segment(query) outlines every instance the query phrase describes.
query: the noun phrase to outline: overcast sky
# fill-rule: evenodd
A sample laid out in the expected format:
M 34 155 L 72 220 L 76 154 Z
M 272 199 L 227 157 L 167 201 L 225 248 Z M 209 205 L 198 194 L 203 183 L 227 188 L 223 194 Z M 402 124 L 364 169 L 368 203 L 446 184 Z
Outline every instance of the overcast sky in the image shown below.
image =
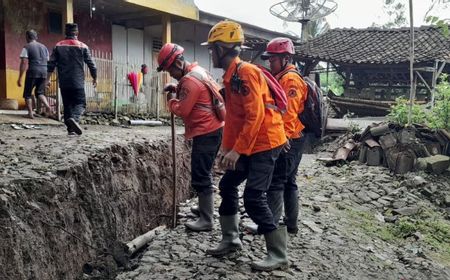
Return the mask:
M 288 31 L 292 31 L 300 35 L 302 26 L 298 23 L 290 23 L 286 30 L 283 26 L 283 21 L 270 14 L 269 7 L 284 0 L 194 0 L 200 10 L 263 27 L 264 28 L 282 32 Z M 331 24 L 332 28 L 341 27 L 348 27 L 363 28 L 371 26 L 374 22 L 378 24 L 382 24 L 389 21 L 383 10 L 383 0 L 334 0 L 339 5 L 335 13 L 327 17 L 328 22 Z M 424 25 L 424 15 L 431 1 L 429 0 L 413 0 L 414 14 L 414 22 L 416 26 Z M 450 14 L 450 9 L 442 10 L 437 9 L 437 13 L 441 16 Z M 407 5 L 410 0 L 401 0 Z M 406 15 L 409 17 L 409 10 Z

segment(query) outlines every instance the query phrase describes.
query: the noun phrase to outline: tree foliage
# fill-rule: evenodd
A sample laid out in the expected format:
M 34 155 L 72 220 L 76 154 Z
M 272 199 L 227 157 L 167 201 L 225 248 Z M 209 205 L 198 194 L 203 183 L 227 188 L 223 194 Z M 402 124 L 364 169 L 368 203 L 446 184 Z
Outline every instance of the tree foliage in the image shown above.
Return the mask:
M 307 38 L 305 39 L 309 40 L 315 38 L 329 30 L 330 30 L 330 26 L 326 19 L 325 18 L 321 18 L 319 19 L 314 21 L 308 22 L 307 29 Z
M 384 2 L 383 9 L 385 12 L 389 17 L 389 21 L 386 23 L 382 25 L 382 27 L 387 28 L 393 28 L 402 27 L 406 25 L 407 24 L 406 11 L 406 6 L 402 0 L 383 0 Z

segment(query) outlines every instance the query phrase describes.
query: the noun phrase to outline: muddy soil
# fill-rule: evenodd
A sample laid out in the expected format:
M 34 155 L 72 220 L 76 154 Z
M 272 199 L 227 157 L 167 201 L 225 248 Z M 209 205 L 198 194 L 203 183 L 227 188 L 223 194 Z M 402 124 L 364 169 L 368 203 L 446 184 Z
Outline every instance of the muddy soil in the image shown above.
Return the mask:
M 205 250 L 217 244 L 221 238 L 217 211 L 215 215 L 215 230 L 208 233 L 187 232 L 183 225 L 163 232 L 155 238 L 141 258 L 138 268 L 120 273 L 116 280 L 173 279 L 343 279 L 390 279 L 395 280 L 450 279 L 450 171 L 438 176 L 421 173 L 410 173 L 403 176 L 394 176 L 384 167 L 370 167 L 354 162 L 337 167 L 325 167 L 315 159 L 322 156 L 328 156 L 327 147 L 321 147 L 323 152 L 317 155 L 304 155 L 298 175 L 298 181 L 301 191 L 300 199 L 301 209 L 299 220 L 301 229 L 298 235 L 291 235 L 288 246 L 290 265 L 287 271 L 259 272 L 251 271 L 250 261 L 263 258 L 265 254 L 264 237 L 242 233 L 244 248 L 241 252 L 219 259 L 205 255 Z M 182 222 L 194 219 L 188 208 L 196 201 L 192 201 L 181 207 L 180 217 Z M 241 204 L 241 227 L 250 221 Z M 216 199 L 216 212 L 220 201 L 217 194 Z M 330 146 L 331 152 L 338 143 Z
M 69 137 L 62 126 L 43 126 L 17 130 L 8 125 L 0 125 L 0 279 L 74 279 L 82 277 L 82 266 L 102 254 L 111 262 L 111 266 L 104 265 L 103 277 L 114 277 L 116 267 L 111 252 L 117 242 L 127 242 L 160 224 L 170 224 L 172 212 L 170 133 L 169 127 L 151 128 L 127 128 L 100 126 L 86 126 L 82 137 Z M 182 136 L 177 136 L 178 186 L 177 195 L 178 201 L 185 201 L 191 194 L 189 187 L 189 147 Z

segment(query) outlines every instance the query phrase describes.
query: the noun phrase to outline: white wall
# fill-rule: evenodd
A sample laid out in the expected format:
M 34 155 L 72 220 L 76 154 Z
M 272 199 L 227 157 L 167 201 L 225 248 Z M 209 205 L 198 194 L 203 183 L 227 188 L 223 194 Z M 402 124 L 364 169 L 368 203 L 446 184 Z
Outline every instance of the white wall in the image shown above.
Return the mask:
M 144 63 L 144 34 L 143 30 L 133 29 L 127 29 L 127 34 L 128 54 L 129 62 L 138 64 L 139 66 Z
M 192 22 L 178 22 L 176 23 L 172 23 L 172 42 L 176 43 L 184 47 L 185 51 L 184 55 L 187 60 L 191 62 L 197 61 L 199 65 L 210 71 L 214 78 L 221 79 L 223 72 L 221 69 L 213 69 L 207 47 L 199 45 L 206 40 L 209 31 L 209 27 L 199 25 Z M 162 29 L 161 25 L 156 25 L 145 28 L 145 42 L 149 41 L 150 43 L 154 39 L 161 40 Z M 152 65 L 152 62 L 146 58 L 147 65 Z M 150 51 L 151 53 L 151 46 Z
M 113 60 L 117 60 L 121 58 L 125 58 L 127 55 L 127 33 L 125 27 L 117 25 L 112 25 L 112 44 Z
M 140 65 L 145 62 L 144 58 L 146 58 L 144 48 L 144 31 L 137 29 L 128 29 L 122 26 L 116 25 L 112 25 L 112 41 L 113 59 L 120 61 L 134 63 Z

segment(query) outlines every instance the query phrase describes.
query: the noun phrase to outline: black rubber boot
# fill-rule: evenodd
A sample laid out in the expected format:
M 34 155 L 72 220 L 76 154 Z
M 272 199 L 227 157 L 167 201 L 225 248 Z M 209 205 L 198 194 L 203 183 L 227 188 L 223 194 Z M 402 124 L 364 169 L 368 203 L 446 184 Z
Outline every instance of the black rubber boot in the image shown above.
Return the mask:
M 213 224 L 214 202 L 214 193 L 206 193 L 208 194 L 202 192 L 198 193 L 199 207 L 198 205 L 199 213 L 199 219 L 194 222 L 189 222 L 184 225 L 190 230 L 199 232 L 202 231 L 211 231 L 213 228 Z
M 212 249 L 207 249 L 206 254 L 217 257 L 226 255 L 231 253 L 242 249 L 242 244 L 239 238 L 239 219 L 238 215 L 234 215 L 230 216 L 220 216 L 220 221 L 222 233 L 222 239 L 217 247 Z
M 285 226 L 280 226 L 279 228 L 271 232 L 264 235 L 265 237 L 267 251 L 267 255 L 264 260 L 252 263 L 251 266 L 253 269 L 263 271 L 271 271 L 277 269 L 288 269 L 287 244 L 287 232 Z

